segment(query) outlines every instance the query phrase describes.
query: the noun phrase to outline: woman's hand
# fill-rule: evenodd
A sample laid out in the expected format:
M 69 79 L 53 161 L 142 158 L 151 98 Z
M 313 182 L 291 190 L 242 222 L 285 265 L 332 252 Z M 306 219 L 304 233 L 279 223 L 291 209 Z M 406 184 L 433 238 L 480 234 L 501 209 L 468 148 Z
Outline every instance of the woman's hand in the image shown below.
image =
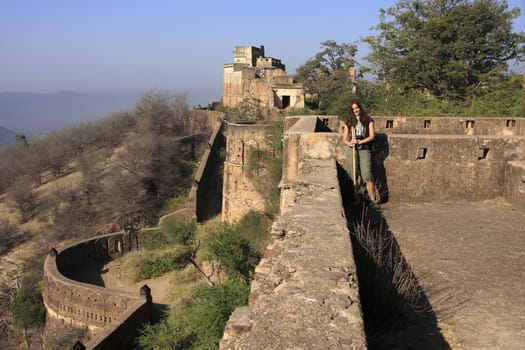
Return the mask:
M 343 141 L 346 145 L 350 147 L 354 147 L 357 141 L 358 140 L 353 139 L 349 140 L 350 133 L 347 126 L 345 124 L 343 127 L 344 132 L 343 133 Z

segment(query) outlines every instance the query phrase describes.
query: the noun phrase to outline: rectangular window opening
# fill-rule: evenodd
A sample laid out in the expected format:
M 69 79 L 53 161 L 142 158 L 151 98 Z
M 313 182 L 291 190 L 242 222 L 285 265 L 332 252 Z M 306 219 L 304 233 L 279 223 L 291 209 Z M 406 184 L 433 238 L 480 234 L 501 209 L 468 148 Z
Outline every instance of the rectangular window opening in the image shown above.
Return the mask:
M 506 121 L 506 127 L 509 128 L 514 128 L 516 125 L 516 120 L 510 119 Z
M 474 127 L 474 120 L 467 120 L 466 123 L 466 128 L 469 129 L 473 129 Z
M 489 148 L 480 148 L 478 152 L 478 160 L 481 160 L 486 159 L 489 151 Z
M 431 120 L 425 120 L 424 123 L 424 128 L 430 128 L 431 122 Z
M 393 128 L 393 120 L 387 120 L 386 123 L 386 128 Z
M 418 151 L 417 155 L 416 160 L 425 159 L 426 157 L 427 152 L 427 148 L 419 148 Z
M 289 105 L 290 107 L 290 96 L 282 96 L 282 109 L 284 109 L 288 107 Z

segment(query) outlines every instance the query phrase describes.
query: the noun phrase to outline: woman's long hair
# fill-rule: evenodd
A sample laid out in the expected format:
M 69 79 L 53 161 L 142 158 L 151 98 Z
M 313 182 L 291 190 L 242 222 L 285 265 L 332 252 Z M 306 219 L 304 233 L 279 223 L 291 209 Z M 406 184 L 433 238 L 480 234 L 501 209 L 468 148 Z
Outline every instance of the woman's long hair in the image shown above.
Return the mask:
M 352 100 L 349 105 L 348 109 L 349 113 L 349 117 L 347 123 L 347 125 L 351 127 L 355 127 L 357 123 L 357 118 L 354 113 L 352 107 L 353 104 L 355 104 L 359 107 L 360 111 L 360 121 L 366 128 L 368 131 L 368 125 L 372 120 L 368 113 L 364 110 L 362 106 L 358 100 Z

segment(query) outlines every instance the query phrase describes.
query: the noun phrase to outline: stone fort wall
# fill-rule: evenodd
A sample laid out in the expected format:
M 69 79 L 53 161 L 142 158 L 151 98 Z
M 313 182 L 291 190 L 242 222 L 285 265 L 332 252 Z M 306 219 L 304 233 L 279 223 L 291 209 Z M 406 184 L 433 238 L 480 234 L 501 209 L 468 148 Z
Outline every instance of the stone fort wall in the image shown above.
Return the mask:
M 90 349 L 98 346 L 100 342 L 116 343 L 116 337 L 120 345 L 114 349 L 125 349 L 132 345 L 136 331 L 143 323 L 151 320 L 152 302 L 149 288 L 145 286 L 135 293 L 111 289 L 80 282 L 74 279 L 77 270 L 118 257 L 133 249 L 138 249 L 145 232 L 134 232 L 130 233 L 120 232 L 90 239 L 59 250 L 53 249 L 47 257 L 44 264 L 43 291 L 43 297 L 46 310 L 46 338 L 60 334 L 65 324 L 77 327 L 87 327 L 89 336 L 93 339 L 85 346 Z M 118 329 L 134 330 L 125 334 L 121 334 Z
M 267 204 L 263 196 L 256 191 L 252 180 L 247 172 L 249 159 L 255 155 L 251 151 L 261 151 L 265 152 L 267 156 L 274 156 L 274 138 L 275 130 L 273 125 L 262 125 L 250 124 L 228 123 L 223 130 L 224 135 L 226 138 L 226 159 L 224 163 L 224 173 L 223 171 L 224 182 L 222 190 L 222 209 L 221 213 L 223 221 L 234 222 L 239 219 L 251 209 L 260 211 L 264 211 Z M 264 171 L 264 169 L 254 169 L 255 173 L 259 170 Z
M 375 116 L 376 139 L 373 148 L 373 173 L 384 201 L 405 201 L 414 202 L 460 200 L 483 200 L 504 197 L 513 205 L 521 209 L 525 208 L 525 118 L 447 118 L 443 117 L 425 118 L 390 117 Z M 311 116 L 309 117 L 289 117 L 285 123 L 288 131 L 286 136 L 287 148 L 283 169 L 283 184 L 288 177 L 293 178 L 298 170 L 304 157 L 334 158 L 346 171 L 345 155 L 346 149 L 342 142 L 342 122 L 334 116 Z M 333 132 L 322 132 L 322 125 L 329 127 Z M 305 132 L 310 129 L 317 128 L 318 132 Z
M 375 146 L 374 172 L 385 200 L 436 201 L 452 199 L 479 200 L 505 196 L 516 208 L 525 209 L 525 118 L 433 118 L 375 117 L 377 140 Z M 329 205 L 326 215 L 331 221 L 327 223 L 338 245 L 346 255 L 336 267 L 327 263 L 336 255 L 327 252 L 321 269 L 306 270 L 307 261 L 295 255 L 304 235 L 312 233 L 312 243 L 327 230 L 320 230 L 319 220 L 303 222 L 306 210 L 313 208 L 322 213 L 327 202 L 339 207 L 337 198 L 323 201 L 324 190 L 329 197 L 338 191 L 333 169 L 338 164 L 345 168 L 345 148 L 342 142 L 342 122 L 333 116 L 287 117 L 281 189 L 282 217 L 274 226 L 274 239 L 256 272 L 256 278 L 252 286 L 251 305 L 265 305 L 259 312 L 270 312 L 269 308 L 285 301 L 271 298 L 281 295 L 293 304 L 297 298 L 308 301 L 317 300 L 309 297 L 309 287 L 283 283 L 294 280 L 304 282 L 315 276 L 333 283 L 328 305 L 334 310 L 348 310 L 342 322 L 350 322 L 358 332 L 351 337 L 358 345 L 362 336 L 359 318 L 359 300 L 354 296 L 357 286 L 354 282 L 352 255 L 340 237 L 347 237 L 340 211 Z M 63 324 L 87 325 L 99 345 L 114 340 L 123 342 L 122 332 L 129 333 L 147 318 L 149 307 L 148 288 L 136 293 L 122 293 L 72 280 L 76 267 L 113 258 L 131 249 L 138 248 L 146 236 L 145 231 L 130 235 L 122 233 L 98 237 L 52 253 L 47 257 L 44 268 L 44 298 L 50 326 L 46 326 L 46 332 L 58 331 Z M 268 141 L 274 138 L 272 127 L 246 124 L 221 125 L 224 131 L 213 134 L 226 136 L 226 161 L 224 167 L 223 199 L 222 214 L 224 220 L 233 221 L 249 209 L 264 209 L 263 203 L 243 175 L 250 148 L 270 149 L 273 145 Z M 237 335 L 254 326 L 252 319 L 258 306 L 234 312 L 225 334 L 226 344 L 234 344 Z M 194 200 L 188 211 L 196 212 L 200 201 L 194 191 Z M 205 156 L 200 174 L 205 174 L 207 161 Z M 115 344 L 93 348 L 118 348 Z M 318 249 L 313 253 L 322 258 L 323 252 Z M 326 241 L 317 241 L 312 247 L 318 247 Z M 339 340 L 346 343 L 351 338 L 343 337 Z M 210 143 L 210 150 L 216 144 L 214 138 Z M 310 309 L 312 315 L 322 311 Z M 205 192 L 206 185 L 197 188 Z M 298 293 L 296 288 L 302 289 L 304 294 Z M 332 218 L 331 212 L 340 213 Z M 284 243 L 284 237 L 292 239 Z
M 249 306 L 236 309 L 229 319 L 220 346 L 221 350 L 281 348 L 333 348 L 366 349 L 361 310 L 354 276 L 355 268 L 353 260 L 344 260 L 353 255 L 348 234 L 344 229 L 345 221 L 341 200 L 331 197 L 339 191 L 335 164 L 345 168 L 346 147 L 342 142 L 342 123 L 334 117 L 287 117 L 284 141 L 283 172 L 281 183 L 281 216 L 272 228 L 272 240 L 256 271 L 249 300 Z M 379 180 L 385 201 L 402 201 L 483 200 L 503 196 L 517 208 L 525 210 L 525 137 L 524 133 L 525 119 L 485 118 L 468 119 L 456 118 L 403 118 L 375 117 L 377 137 L 375 144 L 374 174 Z M 325 132 L 327 125 L 334 132 Z
M 517 208 L 525 208 L 525 118 L 437 118 L 375 117 L 376 131 L 379 133 L 375 147 L 375 173 L 382 191 L 388 200 L 414 202 L 456 200 L 481 200 L 504 197 Z

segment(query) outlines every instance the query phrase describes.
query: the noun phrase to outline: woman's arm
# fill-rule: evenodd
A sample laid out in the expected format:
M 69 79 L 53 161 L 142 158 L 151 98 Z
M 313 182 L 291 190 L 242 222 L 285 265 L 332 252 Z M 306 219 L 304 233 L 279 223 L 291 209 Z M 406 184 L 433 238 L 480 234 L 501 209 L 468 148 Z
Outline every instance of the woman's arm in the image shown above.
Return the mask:
M 349 129 L 347 125 L 345 124 L 343 127 L 343 142 L 347 145 L 351 147 L 354 147 L 355 143 L 355 139 L 351 139 L 349 136 Z

